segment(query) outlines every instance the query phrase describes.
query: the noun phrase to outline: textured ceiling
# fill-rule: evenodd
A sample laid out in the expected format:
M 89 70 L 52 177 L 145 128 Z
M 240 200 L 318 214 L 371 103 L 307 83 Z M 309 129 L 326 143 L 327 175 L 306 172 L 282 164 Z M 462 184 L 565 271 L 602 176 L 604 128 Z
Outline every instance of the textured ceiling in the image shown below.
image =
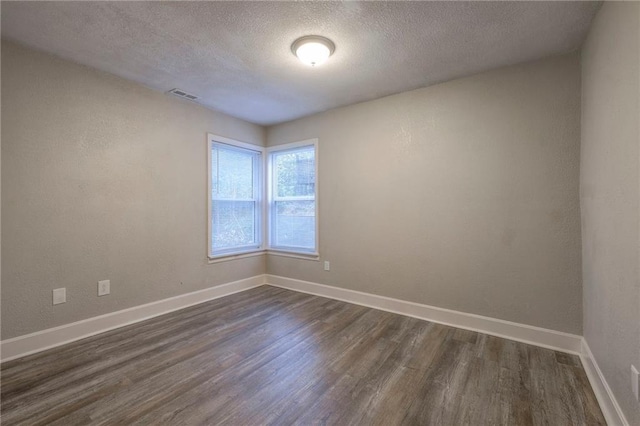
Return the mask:
M 272 2 L 2 2 L 2 37 L 165 91 L 176 87 L 200 96 L 199 103 L 258 124 L 270 125 L 340 106 L 377 98 L 494 68 L 572 51 L 580 47 L 600 2 L 587 2 Z M 311 68 L 300 63 L 289 50 L 296 37 L 317 33 L 332 39 L 336 45 L 335 54 L 321 67 Z

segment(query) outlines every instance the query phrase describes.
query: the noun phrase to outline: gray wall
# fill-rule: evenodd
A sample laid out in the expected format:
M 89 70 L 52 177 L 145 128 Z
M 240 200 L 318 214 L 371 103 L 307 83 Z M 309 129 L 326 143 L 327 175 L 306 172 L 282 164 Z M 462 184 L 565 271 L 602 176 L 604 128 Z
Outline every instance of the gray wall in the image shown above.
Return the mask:
M 630 364 L 640 368 L 640 289 L 639 252 L 640 242 L 639 211 L 640 117 L 640 3 L 606 2 L 595 19 L 582 53 L 582 139 L 581 162 L 581 200 L 583 251 L 584 335 L 607 381 L 631 424 L 640 426 L 640 404 L 634 400 L 631 390 Z
M 269 255 L 266 268 L 269 273 L 580 334 L 582 318 L 579 191 L 580 98 L 580 65 L 577 53 L 497 70 L 316 115 L 266 129 L 268 146 L 319 137 L 320 252 L 322 259 L 331 261 L 331 272 L 323 272 L 322 263 Z
M 125 308 L 264 273 L 266 260 L 262 256 L 209 265 L 206 260 L 206 166 L 207 162 L 206 133 L 210 132 L 260 145 L 265 141 L 263 128 L 148 89 L 127 81 L 9 43 L 2 42 L 2 339 L 8 338 Z M 67 287 L 67 304 L 52 306 L 51 290 L 58 287 Z M 97 298 L 97 280 L 111 279 L 111 295 Z

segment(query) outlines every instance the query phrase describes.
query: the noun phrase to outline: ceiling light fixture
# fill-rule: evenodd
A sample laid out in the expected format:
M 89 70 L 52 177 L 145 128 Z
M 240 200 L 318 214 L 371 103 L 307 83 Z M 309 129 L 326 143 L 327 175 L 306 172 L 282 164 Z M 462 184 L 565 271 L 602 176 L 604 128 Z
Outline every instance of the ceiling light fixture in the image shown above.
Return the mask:
M 334 53 L 335 47 L 333 42 L 325 37 L 317 36 L 305 36 L 295 40 L 291 47 L 292 52 L 304 63 L 311 66 L 319 65 L 326 61 L 329 56 Z

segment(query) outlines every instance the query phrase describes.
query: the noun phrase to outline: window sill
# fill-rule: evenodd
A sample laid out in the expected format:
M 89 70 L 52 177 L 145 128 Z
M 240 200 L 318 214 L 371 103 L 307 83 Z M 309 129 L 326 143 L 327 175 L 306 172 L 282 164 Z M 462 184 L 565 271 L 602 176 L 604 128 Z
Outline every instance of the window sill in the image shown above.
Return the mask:
M 211 264 L 240 259 L 258 256 L 266 254 L 266 250 L 262 249 L 255 249 L 257 250 L 245 252 L 225 254 L 213 257 L 208 257 L 208 263 Z
M 265 252 L 270 255 L 271 255 L 301 259 L 315 261 L 319 261 L 320 259 L 319 253 L 310 253 L 294 252 L 282 250 L 273 249 L 269 249 Z
M 294 252 L 282 250 L 268 249 L 258 249 L 250 252 L 234 253 L 226 254 L 213 257 L 208 257 L 208 263 L 211 264 L 240 259 L 258 256 L 267 254 L 276 256 L 287 257 L 305 260 L 315 261 L 319 261 L 320 259 L 319 253 L 310 253 Z

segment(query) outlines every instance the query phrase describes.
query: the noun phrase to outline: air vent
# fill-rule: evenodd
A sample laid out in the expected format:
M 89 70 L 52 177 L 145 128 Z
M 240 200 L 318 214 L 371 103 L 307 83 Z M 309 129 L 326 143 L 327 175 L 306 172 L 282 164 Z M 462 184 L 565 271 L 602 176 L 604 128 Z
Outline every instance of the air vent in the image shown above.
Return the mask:
M 198 99 L 198 97 L 194 95 L 188 93 L 182 90 L 175 88 L 170 90 L 166 93 L 172 94 L 179 97 L 194 101 Z

